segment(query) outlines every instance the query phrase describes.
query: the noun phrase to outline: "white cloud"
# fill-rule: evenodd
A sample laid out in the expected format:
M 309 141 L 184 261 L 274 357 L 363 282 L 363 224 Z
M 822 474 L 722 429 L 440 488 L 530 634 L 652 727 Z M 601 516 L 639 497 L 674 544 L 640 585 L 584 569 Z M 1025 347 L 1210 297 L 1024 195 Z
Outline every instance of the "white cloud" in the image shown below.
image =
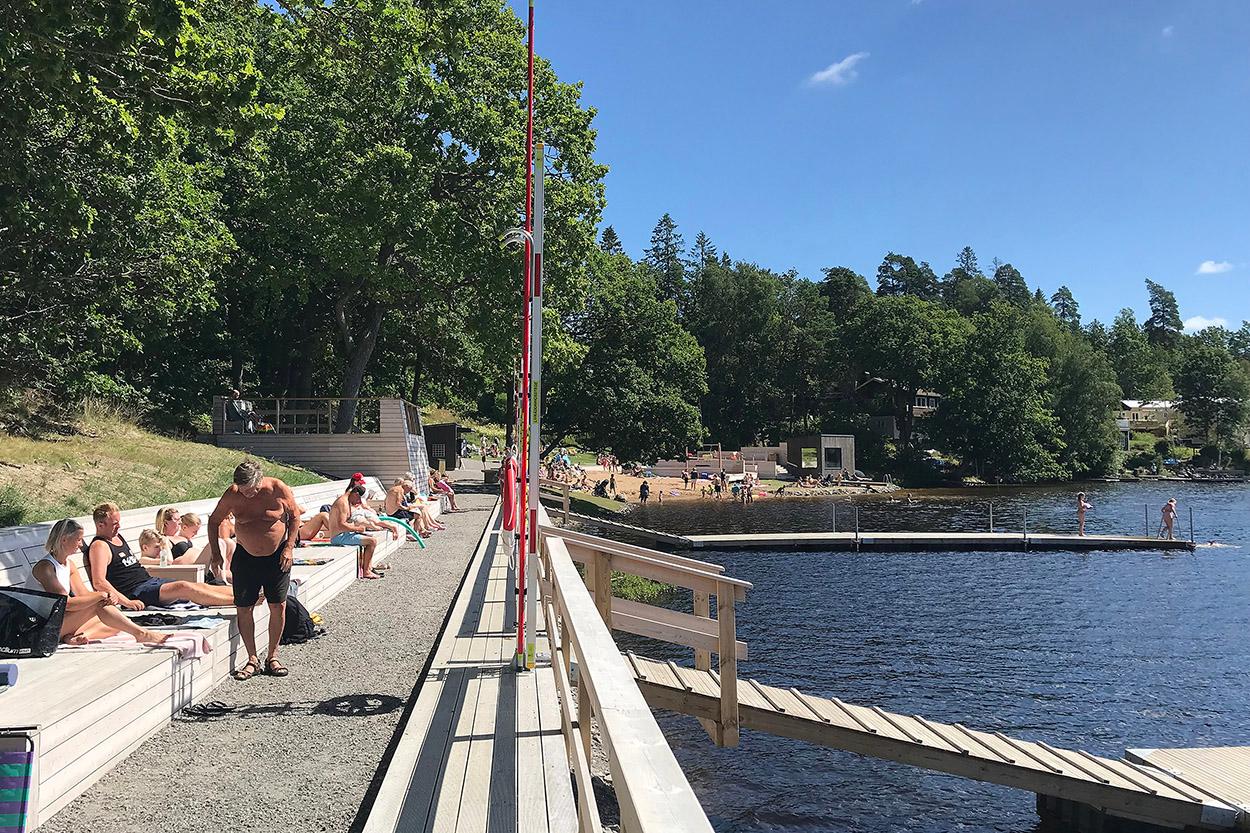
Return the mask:
M 869 56 L 869 52 L 858 52 L 848 56 L 813 74 L 808 80 L 808 84 L 814 86 L 822 85 L 843 86 L 848 84 L 858 77 L 858 73 L 854 67 Z
M 1227 320 L 1221 317 L 1207 318 L 1203 316 L 1194 316 L 1183 321 L 1185 330 L 1191 332 L 1198 332 L 1208 327 L 1217 326 L 1227 326 Z
M 1195 274 L 1203 275 L 1206 274 L 1218 274 L 1230 271 L 1234 268 L 1233 263 L 1226 261 L 1205 260 L 1198 267 Z
M 1167 38 L 1171 37 L 1174 32 L 1174 25 L 1168 25 L 1163 28 L 1161 33 L 1162 37 Z

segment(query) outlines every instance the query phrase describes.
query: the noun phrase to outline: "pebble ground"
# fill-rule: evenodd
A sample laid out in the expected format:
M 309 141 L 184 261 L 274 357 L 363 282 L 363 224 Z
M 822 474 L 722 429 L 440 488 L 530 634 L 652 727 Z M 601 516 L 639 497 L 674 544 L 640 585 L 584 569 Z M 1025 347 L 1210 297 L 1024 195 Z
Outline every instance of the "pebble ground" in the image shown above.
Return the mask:
M 216 831 L 321 831 L 344 833 L 358 827 L 357 817 L 405 709 L 496 499 L 488 494 L 460 494 L 461 512 L 445 516 L 449 529 L 436 534 L 425 551 L 411 544 L 387 557 L 392 568 L 381 581 L 358 581 L 321 610 L 329 633 L 309 643 L 282 647 L 280 656 L 292 671 L 286 679 L 259 675 L 244 683 L 226 679 L 207 699 L 226 703 L 232 710 L 221 717 L 199 718 L 180 716 L 39 829 L 44 833 L 212 833 Z

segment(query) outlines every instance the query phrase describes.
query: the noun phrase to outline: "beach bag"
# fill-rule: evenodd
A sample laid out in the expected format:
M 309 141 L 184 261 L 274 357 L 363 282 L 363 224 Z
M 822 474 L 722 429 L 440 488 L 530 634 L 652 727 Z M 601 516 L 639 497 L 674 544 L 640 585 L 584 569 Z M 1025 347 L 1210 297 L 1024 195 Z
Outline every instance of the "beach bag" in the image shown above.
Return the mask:
M 13 587 L 0 588 L 0 657 L 11 658 L 46 657 L 51 656 L 58 646 L 67 600 L 67 596 Z
M 300 644 L 320 635 L 312 617 L 307 608 L 293 596 L 288 596 L 286 603 L 286 608 L 284 628 L 280 644 Z

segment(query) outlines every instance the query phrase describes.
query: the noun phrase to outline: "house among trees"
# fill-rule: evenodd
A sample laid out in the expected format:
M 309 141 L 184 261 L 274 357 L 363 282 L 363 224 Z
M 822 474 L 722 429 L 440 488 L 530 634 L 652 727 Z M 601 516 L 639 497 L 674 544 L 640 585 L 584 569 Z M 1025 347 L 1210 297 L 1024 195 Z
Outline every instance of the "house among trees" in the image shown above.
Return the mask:
M 1165 439 L 1172 439 L 1174 430 L 1178 427 L 1177 421 L 1181 415 L 1179 403 L 1171 400 L 1141 400 L 1125 399 L 1120 401 L 1120 408 L 1115 414 L 1115 419 L 1126 421 L 1130 430 L 1136 432 L 1149 432 Z

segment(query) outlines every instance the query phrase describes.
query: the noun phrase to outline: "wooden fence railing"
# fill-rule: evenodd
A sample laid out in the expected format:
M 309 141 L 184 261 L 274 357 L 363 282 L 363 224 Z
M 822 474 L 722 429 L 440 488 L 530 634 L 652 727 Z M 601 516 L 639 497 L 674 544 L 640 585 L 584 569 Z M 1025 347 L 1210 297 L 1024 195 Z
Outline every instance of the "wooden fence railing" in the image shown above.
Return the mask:
M 570 504 L 570 497 L 572 485 L 562 481 L 545 478 L 540 478 L 539 482 L 540 490 L 544 489 L 562 496 L 562 509 L 563 515 L 562 519 L 566 524 L 569 520 Z
M 601 828 L 590 773 L 592 724 L 597 722 L 619 804 L 622 833 L 711 833 L 711 826 L 634 680 L 634 675 L 612 637 L 611 629 L 637 633 L 695 649 L 695 667 L 710 668 L 711 653 L 717 653 L 722 695 L 719 719 L 703 723 L 718 745 L 732 746 L 738 743 L 737 659 L 746 655 L 746 645 L 736 640 L 734 610 L 751 584 L 722 576 L 723 567 L 553 527 L 544 508 L 540 508 L 540 596 L 553 653 L 552 662 L 561 698 L 566 749 L 577 786 L 580 831 L 598 833 Z M 647 577 L 694 591 L 694 615 L 615 598 L 611 594 L 612 571 Z M 577 708 L 573 714 L 573 666 L 576 670 Z M 710 598 L 717 598 L 717 619 L 709 616 Z M 585 578 L 578 572 L 577 563 L 585 567 Z

